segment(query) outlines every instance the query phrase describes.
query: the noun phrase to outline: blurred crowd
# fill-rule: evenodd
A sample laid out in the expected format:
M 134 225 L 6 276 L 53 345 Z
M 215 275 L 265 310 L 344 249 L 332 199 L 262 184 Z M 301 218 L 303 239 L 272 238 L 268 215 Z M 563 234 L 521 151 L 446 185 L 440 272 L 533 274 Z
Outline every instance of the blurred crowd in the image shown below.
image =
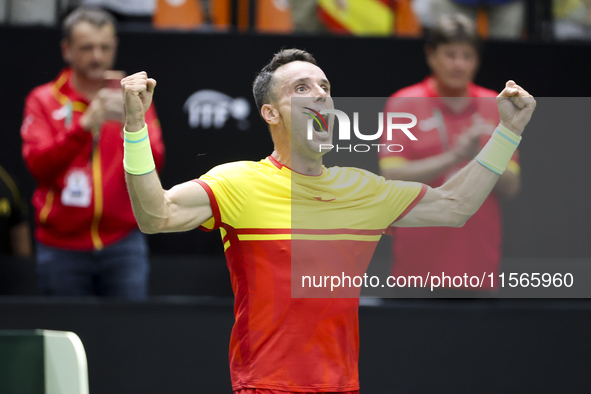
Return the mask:
M 434 26 L 439 15 L 460 13 L 470 18 L 476 24 L 479 35 L 484 38 L 513 39 L 532 39 L 528 23 L 542 25 L 544 39 L 571 40 L 586 40 L 591 38 L 591 0 L 342 0 L 253 0 L 245 1 L 223 0 L 12 0 L 0 0 L 0 22 L 19 25 L 57 25 L 70 10 L 82 5 L 99 6 L 111 12 L 120 23 L 129 28 L 190 29 L 208 29 L 223 30 L 236 29 L 240 31 L 253 30 L 265 33 L 301 33 L 328 34 L 420 36 Z

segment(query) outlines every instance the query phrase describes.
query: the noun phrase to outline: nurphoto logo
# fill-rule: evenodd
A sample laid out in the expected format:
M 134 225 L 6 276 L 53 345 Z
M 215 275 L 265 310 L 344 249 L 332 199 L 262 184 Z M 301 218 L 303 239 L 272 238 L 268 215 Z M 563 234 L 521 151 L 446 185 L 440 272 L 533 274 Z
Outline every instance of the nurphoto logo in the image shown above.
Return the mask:
M 380 139 L 384 131 L 384 120 L 386 123 L 386 135 L 387 141 L 392 141 L 393 132 L 403 132 L 409 140 L 416 141 L 417 139 L 410 129 L 417 125 L 417 117 L 411 113 L 401 112 L 388 112 L 385 117 L 383 112 L 378 112 L 378 130 L 373 134 L 364 134 L 359 131 L 359 112 L 353 112 L 353 133 L 359 140 L 366 141 L 376 141 Z M 312 140 L 315 133 L 326 136 L 329 131 L 329 126 L 325 117 L 332 114 L 338 121 L 339 126 L 338 141 L 351 141 L 351 123 L 349 117 L 345 112 L 335 109 L 322 109 L 318 111 L 308 107 L 303 107 L 310 112 L 303 112 L 310 117 L 307 122 L 307 139 Z M 389 152 L 402 152 L 403 146 L 399 144 L 337 144 L 338 145 L 328 144 L 319 144 L 319 151 L 326 151 L 336 148 L 337 152 L 341 151 L 356 152 L 369 152 L 374 147 L 378 152 L 382 149 Z M 405 123 L 400 121 L 405 119 Z

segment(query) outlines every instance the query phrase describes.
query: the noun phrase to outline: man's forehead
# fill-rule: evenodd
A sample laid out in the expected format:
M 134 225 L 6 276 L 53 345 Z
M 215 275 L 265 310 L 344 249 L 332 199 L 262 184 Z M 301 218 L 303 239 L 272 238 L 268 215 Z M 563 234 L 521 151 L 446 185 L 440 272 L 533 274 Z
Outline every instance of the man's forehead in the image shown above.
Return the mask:
M 327 80 L 327 78 L 323 71 L 317 66 L 311 63 L 302 61 L 295 61 L 279 67 L 275 72 L 275 77 L 280 80 L 285 84 L 289 84 L 294 83 L 300 80 L 310 79 L 311 80 Z
M 477 52 L 477 48 L 472 44 L 468 42 L 462 41 L 451 41 L 453 42 L 443 43 L 438 45 L 437 49 L 441 48 L 444 49 L 465 50 L 467 49 L 472 51 Z
M 72 26 L 72 38 L 75 38 L 75 36 L 88 35 L 94 36 L 97 33 L 103 33 L 111 35 L 115 38 L 115 30 L 113 25 L 109 23 L 105 23 L 101 27 L 86 21 L 81 21 Z

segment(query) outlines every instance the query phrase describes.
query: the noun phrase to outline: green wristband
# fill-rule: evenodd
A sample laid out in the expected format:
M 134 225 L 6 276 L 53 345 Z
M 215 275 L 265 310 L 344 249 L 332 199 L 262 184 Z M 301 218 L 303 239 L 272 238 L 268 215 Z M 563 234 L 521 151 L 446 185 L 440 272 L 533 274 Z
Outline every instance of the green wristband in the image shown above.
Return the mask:
M 500 175 L 504 172 L 522 138 L 521 136 L 518 136 L 509 130 L 500 123 L 489 140 L 480 153 L 476 156 L 475 160 L 488 169 Z
M 124 156 L 123 163 L 125 171 L 133 175 L 143 175 L 155 170 L 155 163 L 153 157 L 149 138 L 147 124 L 140 131 L 136 132 L 129 132 L 124 129 Z

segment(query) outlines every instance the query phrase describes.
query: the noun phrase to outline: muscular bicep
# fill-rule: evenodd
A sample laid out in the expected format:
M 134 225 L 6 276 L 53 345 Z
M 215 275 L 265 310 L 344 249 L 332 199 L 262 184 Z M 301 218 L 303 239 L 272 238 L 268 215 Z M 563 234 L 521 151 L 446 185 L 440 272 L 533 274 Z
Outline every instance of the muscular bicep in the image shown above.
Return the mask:
M 457 174 L 441 186 L 435 189 L 429 188 L 421 201 L 405 216 L 393 224 L 394 226 L 409 227 L 442 226 L 461 227 L 478 210 L 489 194 L 500 176 L 476 161 L 472 161 Z
M 190 181 L 175 186 L 169 190 L 164 192 L 164 197 L 169 210 L 166 222 L 162 229 L 162 232 L 174 232 L 191 230 L 198 227 L 211 218 L 213 214 L 208 195 L 202 186 L 196 182 Z
M 440 188 L 435 188 L 427 187 L 427 191 L 419 203 L 401 219 L 394 222 L 391 226 L 398 227 L 418 227 L 441 226 L 449 226 L 454 227 L 464 225 L 463 216 L 454 210 L 450 200 L 445 191 Z

